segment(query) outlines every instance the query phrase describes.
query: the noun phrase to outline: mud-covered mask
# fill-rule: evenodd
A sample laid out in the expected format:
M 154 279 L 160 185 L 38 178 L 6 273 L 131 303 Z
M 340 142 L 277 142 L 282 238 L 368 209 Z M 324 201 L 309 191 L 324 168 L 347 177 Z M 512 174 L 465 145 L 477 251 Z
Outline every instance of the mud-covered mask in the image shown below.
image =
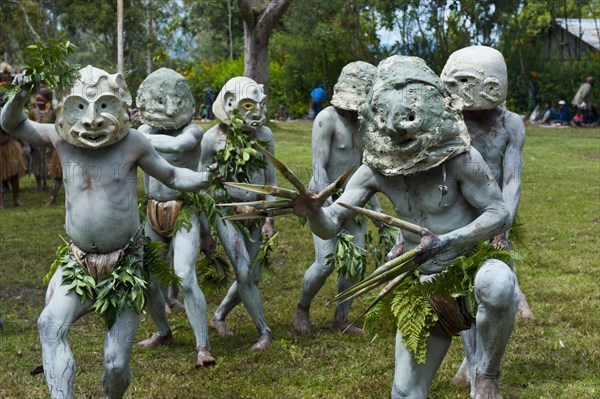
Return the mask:
M 368 63 L 360 61 L 356 61 L 348 64 L 343 68 L 337 82 L 334 87 L 334 93 L 331 100 L 331 104 L 338 108 L 353 111 L 357 111 L 364 102 L 368 93 L 371 88 L 376 67 Z
M 447 159 L 467 150 L 469 141 L 466 126 L 460 114 L 460 100 L 450 95 L 439 78 L 435 74 L 421 59 L 415 57 L 393 56 L 381 62 L 378 66 L 373 88 L 360 110 L 361 126 L 365 134 L 364 163 L 387 176 L 411 174 L 437 166 Z
M 228 81 L 218 94 L 217 98 L 213 104 L 213 112 L 220 121 L 226 124 L 230 124 L 232 120 L 236 115 L 243 120 L 243 130 L 250 131 L 256 130 L 262 126 L 266 120 L 267 104 L 267 97 L 264 93 L 262 85 L 249 78 L 243 77 L 237 77 Z
M 111 75 L 100 69 L 88 66 L 80 70 L 80 78 L 76 81 L 74 86 L 62 92 L 56 92 L 53 105 L 56 110 L 56 120 L 55 124 L 57 132 L 64 140 L 73 145 L 85 148 L 97 148 L 110 145 L 120 140 L 126 136 L 129 130 L 127 110 L 131 105 L 132 99 L 123 77 L 119 73 Z
M 507 96 L 507 71 L 504 59 L 500 52 L 492 48 L 484 46 L 471 46 L 459 50 L 451 54 L 441 74 L 441 78 L 451 91 L 463 99 L 463 110 L 489 110 L 503 104 Z
M 193 116 L 195 104 L 192 93 L 185 78 L 174 70 L 166 68 L 161 68 L 147 76 L 138 89 L 136 104 L 140 111 L 140 115 L 142 122 L 156 128 L 164 130 L 173 130 L 178 129 L 190 123 Z

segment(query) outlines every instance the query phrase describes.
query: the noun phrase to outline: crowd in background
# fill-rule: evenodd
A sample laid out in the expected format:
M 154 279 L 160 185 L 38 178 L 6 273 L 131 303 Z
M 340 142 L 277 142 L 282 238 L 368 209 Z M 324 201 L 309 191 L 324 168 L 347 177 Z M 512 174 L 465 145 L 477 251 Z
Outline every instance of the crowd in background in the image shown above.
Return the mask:
M 564 99 L 558 100 L 558 110 L 553 105 L 552 101 L 548 100 L 544 102 L 543 107 L 537 106 L 529 117 L 528 123 L 535 125 L 550 126 L 559 127 L 563 126 L 580 127 L 600 127 L 600 117 L 598 105 L 591 103 L 592 93 L 595 83 L 595 78 L 590 75 L 577 91 L 570 104 L 574 113 L 572 117 L 571 110 Z

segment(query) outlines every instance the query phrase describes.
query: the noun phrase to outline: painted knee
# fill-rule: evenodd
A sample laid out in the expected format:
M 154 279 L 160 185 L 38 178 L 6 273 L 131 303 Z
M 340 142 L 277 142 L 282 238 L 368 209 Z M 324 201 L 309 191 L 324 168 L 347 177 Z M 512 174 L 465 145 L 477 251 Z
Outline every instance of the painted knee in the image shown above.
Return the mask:
M 195 288 L 198 288 L 198 284 L 194 274 L 185 272 L 187 273 L 177 273 L 177 275 L 181 280 L 181 288 L 184 298 L 186 298 L 192 293 Z
M 478 272 L 475 278 L 475 293 L 478 302 L 484 306 L 500 310 L 509 307 L 514 303 L 515 291 L 515 282 L 516 280 L 514 272 L 504 263 L 498 260 L 493 259 L 485 262 Z
M 55 345 L 66 338 L 70 326 L 66 323 L 57 319 L 46 307 L 38 319 L 38 329 L 41 345 Z
M 105 352 L 105 357 L 104 378 L 107 382 L 124 381 L 129 381 L 131 372 L 129 366 L 129 357 L 125 356 L 121 353 L 116 353 L 106 354 Z
M 239 285 L 243 286 L 247 286 L 254 285 L 254 278 L 252 270 L 250 267 L 239 267 L 236 273 L 236 280 Z

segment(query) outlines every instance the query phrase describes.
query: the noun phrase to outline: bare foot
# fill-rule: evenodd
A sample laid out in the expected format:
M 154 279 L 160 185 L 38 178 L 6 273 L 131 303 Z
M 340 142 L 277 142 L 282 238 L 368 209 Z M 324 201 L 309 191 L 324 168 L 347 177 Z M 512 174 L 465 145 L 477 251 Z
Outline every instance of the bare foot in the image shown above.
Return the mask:
M 167 343 L 172 340 L 172 334 L 170 330 L 169 332 L 166 336 L 162 336 L 157 333 L 155 333 L 149 338 L 142 341 L 138 343 L 138 346 L 146 348 L 151 348 L 166 344 Z
M 475 399 L 503 399 L 499 392 L 499 385 L 497 379 L 483 376 L 477 375 L 476 379 L 475 390 Z
M 309 310 L 305 308 L 301 305 L 297 304 L 295 312 L 293 318 L 293 327 L 296 332 L 301 335 L 310 336 L 314 333 L 312 331 Z
M 520 298 L 519 299 L 517 306 L 517 313 L 522 319 L 532 321 L 536 320 L 536 318 L 529 306 L 527 299 L 524 296 Z
M 268 332 L 260 336 L 259 340 L 252 346 L 251 350 L 254 352 L 265 350 L 271 343 L 272 341 L 272 334 L 269 330 Z
M 461 387 L 470 387 L 470 381 L 468 373 L 468 365 L 467 360 L 465 357 L 458 370 L 453 378 L 452 377 L 451 383 L 456 386 Z
M 347 321 L 339 319 L 335 319 L 333 322 L 331 327 L 332 331 L 337 332 L 341 332 L 353 335 L 359 336 L 363 334 L 363 330 L 361 328 L 353 326 L 348 326 L 351 324 Z
M 200 368 L 205 366 L 214 365 L 216 364 L 216 360 L 213 356 L 209 347 L 199 347 L 198 350 L 197 358 L 195 368 Z
M 14 201 L 14 205 L 15 207 L 22 206 L 25 204 L 19 199 L 15 200 Z
M 215 329 L 220 337 L 223 338 L 233 337 L 234 335 L 233 331 L 229 328 L 223 320 L 219 320 L 215 317 L 213 316 L 209 323 L 210 327 Z
M 50 197 L 46 203 L 45 206 L 48 207 L 54 207 L 56 204 L 56 198 L 54 197 Z

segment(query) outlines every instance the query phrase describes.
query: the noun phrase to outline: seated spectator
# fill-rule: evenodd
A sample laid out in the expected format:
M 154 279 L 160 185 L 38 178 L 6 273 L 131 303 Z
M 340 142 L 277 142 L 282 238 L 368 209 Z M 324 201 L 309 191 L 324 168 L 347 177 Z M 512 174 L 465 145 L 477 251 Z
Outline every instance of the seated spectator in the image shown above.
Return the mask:
M 549 125 L 553 121 L 557 119 L 559 115 L 558 114 L 554 107 L 552 107 L 551 101 L 548 100 L 544 102 L 544 109 L 540 116 L 540 118 L 537 123 L 538 124 L 545 124 Z
M 558 117 L 554 122 L 559 123 L 563 125 L 568 125 L 571 120 L 571 117 L 570 112 L 564 100 L 560 100 L 558 104 L 559 104 Z
M 275 112 L 275 119 L 278 121 L 285 121 L 289 119 L 289 115 L 283 104 L 279 104 Z

